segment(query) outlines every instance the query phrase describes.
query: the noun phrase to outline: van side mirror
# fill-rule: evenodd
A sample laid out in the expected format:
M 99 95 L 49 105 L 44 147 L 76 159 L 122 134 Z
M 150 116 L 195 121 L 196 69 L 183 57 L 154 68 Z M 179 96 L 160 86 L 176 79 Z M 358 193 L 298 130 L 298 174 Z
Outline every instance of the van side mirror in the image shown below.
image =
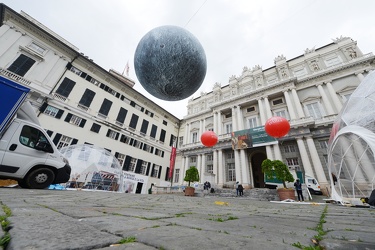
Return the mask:
M 34 149 L 50 153 L 53 153 L 53 149 L 49 143 L 44 141 L 40 141 L 35 145 Z

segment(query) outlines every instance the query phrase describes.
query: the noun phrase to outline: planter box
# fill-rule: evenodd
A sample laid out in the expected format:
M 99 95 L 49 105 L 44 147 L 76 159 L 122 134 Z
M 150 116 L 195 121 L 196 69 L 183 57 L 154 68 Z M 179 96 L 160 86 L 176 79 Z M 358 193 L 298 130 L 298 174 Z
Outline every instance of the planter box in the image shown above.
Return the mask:
M 185 190 L 185 196 L 194 196 L 195 190 L 195 188 L 191 187 L 186 187 Z
M 288 199 L 295 200 L 295 191 L 294 189 L 290 189 L 281 188 L 277 189 L 277 191 L 281 202 L 282 201 Z

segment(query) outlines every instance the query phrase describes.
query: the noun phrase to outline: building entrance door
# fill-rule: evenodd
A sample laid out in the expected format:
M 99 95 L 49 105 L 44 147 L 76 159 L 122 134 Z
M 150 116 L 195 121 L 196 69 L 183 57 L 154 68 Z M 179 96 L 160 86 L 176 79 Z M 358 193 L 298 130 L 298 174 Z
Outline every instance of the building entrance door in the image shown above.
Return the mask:
M 264 153 L 260 153 L 260 152 L 252 155 L 251 161 L 252 167 L 252 172 L 254 179 L 254 188 L 265 188 L 264 175 L 262 172 L 261 167 L 262 162 L 266 159 L 266 155 Z
M 139 182 L 137 183 L 136 192 L 138 194 L 140 194 L 142 190 L 143 184 L 144 183 Z

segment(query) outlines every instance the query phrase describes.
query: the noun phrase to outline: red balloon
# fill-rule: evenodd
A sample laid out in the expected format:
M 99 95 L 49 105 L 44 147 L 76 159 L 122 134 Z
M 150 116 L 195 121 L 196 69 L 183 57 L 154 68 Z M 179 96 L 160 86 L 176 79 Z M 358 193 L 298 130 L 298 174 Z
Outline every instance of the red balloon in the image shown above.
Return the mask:
M 201 140 L 202 144 L 208 147 L 211 147 L 215 145 L 218 141 L 218 136 L 212 131 L 205 131 L 201 136 Z
M 290 125 L 288 121 L 284 117 L 280 117 L 276 116 L 270 118 L 266 121 L 265 128 L 266 133 L 272 137 L 279 138 L 284 136 L 288 133 L 290 129 Z

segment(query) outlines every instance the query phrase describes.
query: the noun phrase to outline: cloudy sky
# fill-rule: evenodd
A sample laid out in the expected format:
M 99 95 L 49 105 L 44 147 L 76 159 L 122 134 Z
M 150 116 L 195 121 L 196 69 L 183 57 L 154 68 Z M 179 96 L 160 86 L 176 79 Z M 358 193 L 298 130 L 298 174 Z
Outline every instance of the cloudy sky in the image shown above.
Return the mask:
M 303 54 L 306 48 L 318 48 L 332 42 L 332 39 L 342 36 L 353 38 L 358 44 L 363 53 L 375 52 L 374 18 L 375 1 L 371 0 L 208 0 L 53 0 L 2 0 L 4 4 L 18 12 L 22 10 L 76 46 L 83 53 L 107 70 L 114 69 L 122 73 L 128 61 L 130 66 L 129 75 L 136 83 L 134 88 L 179 118 L 183 118 L 187 112 L 186 106 L 190 98 L 199 96 L 202 91 L 209 92 L 217 81 L 223 86 L 228 84 L 229 77 L 233 75 L 239 76 L 244 66 L 251 68 L 258 64 L 264 69 L 274 66 L 274 58 L 283 54 L 288 60 Z M 182 101 L 168 102 L 153 97 L 144 90 L 135 75 L 133 60 L 135 51 L 139 41 L 150 30 L 161 25 L 176 25 L 186 29 L 195 35 L 205 50 L 207 61 L 207 73 L 201 88 L 192 96 Z

